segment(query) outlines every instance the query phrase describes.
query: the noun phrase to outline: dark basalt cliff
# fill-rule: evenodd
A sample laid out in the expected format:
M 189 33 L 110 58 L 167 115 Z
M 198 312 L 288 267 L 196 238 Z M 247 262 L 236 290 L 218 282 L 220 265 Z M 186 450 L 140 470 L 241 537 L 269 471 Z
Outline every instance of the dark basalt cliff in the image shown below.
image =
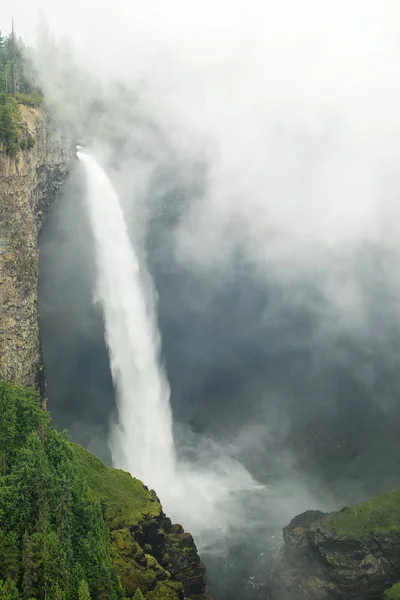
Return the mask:
M 40 349 L 37 302 L 38 254 L 37 237 L 44 213 L 67 177 L 72 164 L 76 157 L 73 143 L 49 118 L 38 110 L 21 106 L 21 113 L 30 133 L 35 139 L 35 145 L 30 149 L 19 152 L 14 159 L 0 152 L 0 355 L 0 379 L 27 385 L 33 385 L 37 378 L 37 371 L 40 360 Z
M 271 580 L 271 599 L 276 600 L 378 600 L 385 598 L 400 598 L 400 590 L 397 584 L 400 580 L 400 489 L 395 489 L 369 501 L 335 513 L 325 514 L 318 511 L 308 511 L 297 517 L 283 530 L 284 544 L 276 559 Z

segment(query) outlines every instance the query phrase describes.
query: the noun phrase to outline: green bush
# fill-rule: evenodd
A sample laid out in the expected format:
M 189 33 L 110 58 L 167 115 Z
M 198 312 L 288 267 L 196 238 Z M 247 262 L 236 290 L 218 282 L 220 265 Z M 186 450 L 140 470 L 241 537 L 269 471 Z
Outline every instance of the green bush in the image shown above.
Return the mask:
M 21 140 L 19 145 L 22 151 L 23 150 L 28 150 L 32 148 L 35 144 L 35 138 L 30 134 L 28 134 L 27 137 L 25 137 Z
M 23 104 L 30 107 L 42 107 L 44 102 L 43 94 L 39 90 L 35 90 L 35 91 L 23 93 L 21 92 L 16 92 L 14 96 L 18 103 Z

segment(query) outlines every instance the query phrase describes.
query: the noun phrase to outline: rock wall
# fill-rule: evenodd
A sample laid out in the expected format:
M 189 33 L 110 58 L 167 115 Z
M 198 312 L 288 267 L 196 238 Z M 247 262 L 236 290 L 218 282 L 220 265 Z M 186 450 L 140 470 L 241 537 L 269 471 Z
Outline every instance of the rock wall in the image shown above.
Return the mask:
M 38 258 L 37 238 L 44 213 L 67 177 L 72 164 L 75 159 L 75 149 L 72 141 L 43 114 L 37 109 L 33 109 L 22 106 L 21 112 L 30 132 L 35 138 L 35 145 L 29 150 L 20 151 L 14 159 L 0 152 L 0 358 L 0 379 L 32 386 L 38 381 L 38 369 L 41 359 L 37 301 Z
M 318 511 L 308 511 L 297 517 L 283 530 L 284 544 L 276 559 L 271 579 L 271 600 L 380 600 L 385 597 L 392 597 L 399 586 L 387 590 L 400 581 L 400 489 L 395 489 L 369 501 L 335 513 L 325 514 Z

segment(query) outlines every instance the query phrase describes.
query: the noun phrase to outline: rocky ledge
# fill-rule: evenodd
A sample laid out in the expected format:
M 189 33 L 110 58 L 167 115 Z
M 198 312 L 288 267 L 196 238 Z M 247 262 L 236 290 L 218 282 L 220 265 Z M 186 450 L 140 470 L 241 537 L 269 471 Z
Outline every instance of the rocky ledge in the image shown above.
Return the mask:
M 400 599 L 400 550 L 400 489 L 395 489 L 364 503 L 333 513 L 325 514 L 318 511 L 308 511 L 298 516 L 283 530 L 284 544 L 276 558 L 271 579 L 271 599 L 277 600 L 363 600 Z

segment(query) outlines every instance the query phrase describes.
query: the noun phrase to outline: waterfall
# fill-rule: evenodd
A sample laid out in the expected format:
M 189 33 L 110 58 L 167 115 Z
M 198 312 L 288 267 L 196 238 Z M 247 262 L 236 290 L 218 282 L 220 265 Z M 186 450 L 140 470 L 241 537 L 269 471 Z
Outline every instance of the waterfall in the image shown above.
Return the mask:
M 153 487 L 162 489 L 164 480 L 172 478 L 175 468 L 175 456 L 172 433 L 172 418 L 169 397 L 169 387 L 159 363 L 159 341 L 152 308 L 146 304 L 142 286 L 140 265 L 130 240 L 122 208 L 118 196 L 105 172 L 90 154 L 79 149 L 78 156 L 85 166 L 87 177 L 87 207 L 94 238 L 97 275 L 96 297 L 102 306 L 104 321 L 106 343 L 109 351 L 111 371 L 117 395 L 118 423 L 111 439 L 112 458 L 115 465 L 129 471 Z
M 202 437 L 194 450 L 195 440 L 191 439 L 192 456 L 197 455 L 191 462 L 177 460 L 173 441 L 169 386 L 159 360 L 160 341 L 153 307 L 147 304 L 140 264 L 131 244 L 122 208 L 118 196 L 105 172 L 92 156 L 78 147 L 78 156 L 84 165 L 87 173 L 87 207 L 94 238 L 97 274 L 96 297 L 102 306 L 106 341 L 110 358 L 111 371 L 116 392 L 118 419 L 110 443 L 114 467 L 126 470 L 156 490 L 166 511 L 174 519 L 178 519 L 195 534 L 199 549 L 211 548 L 216 551 L 218 541 L 222 541 L 233 524 L 243 520 L 243 491 L 258 490 L 263 487 L 256 484 L 247 470 L 214 442 Z

